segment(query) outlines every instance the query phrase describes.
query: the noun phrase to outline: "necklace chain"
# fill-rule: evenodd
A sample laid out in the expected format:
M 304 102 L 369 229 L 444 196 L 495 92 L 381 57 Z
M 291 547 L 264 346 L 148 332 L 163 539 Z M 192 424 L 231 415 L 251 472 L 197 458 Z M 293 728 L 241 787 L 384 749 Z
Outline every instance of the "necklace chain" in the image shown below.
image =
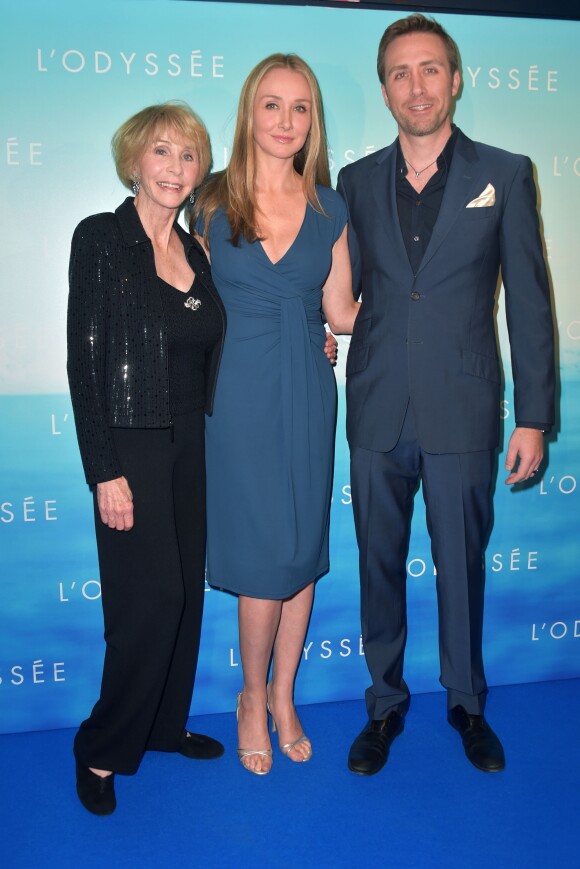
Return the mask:
M 417 179 L 429 168 L 437 162 L 438 157 L 430 163 L 421 170 L 417 170 L 403 154 L 405 161 L 409 167 L 415 174 L 415 178 Z

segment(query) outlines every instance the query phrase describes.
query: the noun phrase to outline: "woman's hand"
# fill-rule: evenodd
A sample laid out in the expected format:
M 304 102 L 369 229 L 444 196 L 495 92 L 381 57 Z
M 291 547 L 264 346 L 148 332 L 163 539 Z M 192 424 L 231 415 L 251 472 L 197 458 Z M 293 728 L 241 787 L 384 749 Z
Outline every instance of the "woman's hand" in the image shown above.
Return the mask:
M 129 531 L 133 526 L 133 497 L 127 481 L 125 477 L 120 477 L 113 480 L 97 484 L 97 499 L 101 519 L 109 528 L 121 531 Z
M 337 359 L 338 344 L 334 335 L 329 331 L 327 331 L 324 352 L 332 366 L 336 365 Z

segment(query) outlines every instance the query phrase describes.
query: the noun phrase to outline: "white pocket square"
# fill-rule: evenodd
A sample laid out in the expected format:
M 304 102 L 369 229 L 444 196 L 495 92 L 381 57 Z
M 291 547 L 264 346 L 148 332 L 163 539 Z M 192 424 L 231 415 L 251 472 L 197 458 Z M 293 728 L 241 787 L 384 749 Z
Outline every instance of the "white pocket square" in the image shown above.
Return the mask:
M 495 202 L 495 190 L 492 184 L 490 182 L 479 196 L 474 199 L 467 204 L 466 208 L 473 208 L 494 206 Z

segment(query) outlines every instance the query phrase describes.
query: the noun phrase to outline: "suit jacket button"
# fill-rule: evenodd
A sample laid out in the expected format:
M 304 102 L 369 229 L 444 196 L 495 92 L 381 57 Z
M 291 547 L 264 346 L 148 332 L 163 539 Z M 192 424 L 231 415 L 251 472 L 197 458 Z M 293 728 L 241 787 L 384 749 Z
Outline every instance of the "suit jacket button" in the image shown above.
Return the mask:
M 415 291 L 414 291 L 410 293 L 410 298 L 415 301 L 420 300 L 421 296 L 419 292 Z

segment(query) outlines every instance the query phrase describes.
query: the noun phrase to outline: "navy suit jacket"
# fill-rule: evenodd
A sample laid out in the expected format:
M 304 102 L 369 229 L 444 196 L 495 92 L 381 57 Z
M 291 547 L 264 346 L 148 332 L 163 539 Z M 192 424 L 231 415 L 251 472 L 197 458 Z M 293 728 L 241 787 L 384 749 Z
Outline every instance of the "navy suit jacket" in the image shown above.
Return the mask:
M 351 446 L 387 452 L 397 444 L 409 398 L 420 445 L 429 453 L 457 453 L 496 448 L 499 438 L 501 368 L 498 353 L 494 313 L 500 268 L 502 273 L 515 391 L 515 420 L 551 424 L 554 419 L 554 334 L 548 281 L 541 242 L 530 159 L 472 141 L 459 132 L 436 225 L 417 274 L 413 275 L 400 229 L 396 202 L 395 175 L 397 151 L 395 143 L 340 170 L 338 188 L 347 203 L 349 215 L 349 242 L 356 295 L 362 292 L 362 306 L 355 325 L 347 361 L 347 435 Z M 465 207 L 491 184 L 495 190 L 495 204 L 487 207 Z

